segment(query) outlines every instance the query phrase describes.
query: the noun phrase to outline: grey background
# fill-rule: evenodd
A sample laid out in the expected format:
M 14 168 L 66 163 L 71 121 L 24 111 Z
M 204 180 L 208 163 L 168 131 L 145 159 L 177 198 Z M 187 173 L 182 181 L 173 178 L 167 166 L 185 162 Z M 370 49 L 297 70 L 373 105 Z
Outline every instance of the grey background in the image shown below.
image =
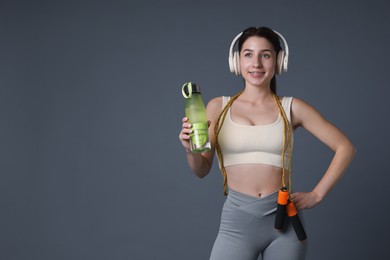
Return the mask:
M 345 176 L 320 206 L 304 212 L 310 244 L 308 259 L 378 259 L 387 255 L 389 206 L 387 197 L 389 144 L 388 133 L 389 104 L 388 71 L 390 36 L 389 2 L 384 0 L 362 1 L 128 1 L 42 1 L 0 1 L 0 259 L 207 259 L 218 230 L 220 211 L 224 200 L 221 175 L 215 162 L 211 174 L 203 180 L 198 179 L 189 171 L 178 135 L 184 110 L 184 101 L 179 90 L 184 82 L 193 81 L 201 84 L 205 103 L 215 96 L 235 94 L 242 86 L 242 80 L 229 73 L 227 60 L 230 43 L 234 36 L 246 27 L 266 25 L 282 33 L 288 41 L 291 53 L 288 73 L 278 77 L 279 95 L 300 97 L 308 102 L 351 137 L 358 150 L 358 154 Z M 309 191 L 320 178 L 332 156 L 331 151 L 303 130 L 298 130 L 295 136 L 294 155 L 294 190 Z

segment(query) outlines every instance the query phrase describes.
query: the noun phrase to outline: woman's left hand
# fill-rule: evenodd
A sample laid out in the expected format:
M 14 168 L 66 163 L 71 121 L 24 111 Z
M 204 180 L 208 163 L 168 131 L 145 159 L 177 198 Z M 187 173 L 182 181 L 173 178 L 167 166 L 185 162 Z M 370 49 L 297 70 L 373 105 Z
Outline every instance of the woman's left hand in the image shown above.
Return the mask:
M 322 199 L 319 195 L 312 191 L 313 192 L 297 192 L 290 195 L 290 200 L 294 203 L 295 207 L 299 210 L 312 208 L 318 204 L 322 201 Z

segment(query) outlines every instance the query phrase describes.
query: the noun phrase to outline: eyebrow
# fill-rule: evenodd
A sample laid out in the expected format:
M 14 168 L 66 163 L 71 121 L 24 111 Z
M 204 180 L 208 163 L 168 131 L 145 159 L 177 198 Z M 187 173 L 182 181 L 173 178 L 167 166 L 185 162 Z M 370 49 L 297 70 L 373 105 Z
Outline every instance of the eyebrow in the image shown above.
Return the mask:
M 261 52 L 268 52 L 266 51 L 271 52 L 273 52 L 269 49 L 263 49 L 265 50 L 261 50 Z M 254 51 L 250 49 L 244 49 L 243 52 L 247 51 L 252 52 Z

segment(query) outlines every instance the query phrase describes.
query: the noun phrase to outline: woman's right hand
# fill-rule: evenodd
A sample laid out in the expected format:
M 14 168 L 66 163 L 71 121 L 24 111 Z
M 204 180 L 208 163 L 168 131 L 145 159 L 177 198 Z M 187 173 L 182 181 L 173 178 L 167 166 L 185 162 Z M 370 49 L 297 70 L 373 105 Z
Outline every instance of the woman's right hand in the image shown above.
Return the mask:
M 190 147 L 190 135 L 193 131 L 192 129 L 192 125 L 187 117 L 183 117 L 182 122 L 182 128 L 179 135 L 179 138 L 182 144 L 186 151 L 186 155 L 188 163 L 193 172 L 200 178 L 205 177 L 210 171 L 212 163 L 214 153 L 204 153 L 206 154 L 198 153 L 192 153 Z M 210 126 L 210 121 L 208 121 L 208 125 Z
M 188 118 L 187 117 L 183 117 L 182 122 L 182 128 L 179 135 L 179 138 L 183 146 L 186 150 L 188 152 L 190 152 L 190 135 L 192 131 L 191 127 L 193 126 L 188 122 Z

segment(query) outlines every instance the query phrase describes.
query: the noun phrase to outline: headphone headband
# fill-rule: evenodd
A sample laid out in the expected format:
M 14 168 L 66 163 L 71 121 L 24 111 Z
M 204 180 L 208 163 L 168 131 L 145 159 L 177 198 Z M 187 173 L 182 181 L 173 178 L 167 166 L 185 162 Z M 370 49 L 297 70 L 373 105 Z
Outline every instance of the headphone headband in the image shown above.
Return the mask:
M 278 32 L 274 30 L 272 30 L 278 37 L 282 42 L 283 43 L 284 51 L 283 50 L 279 51 L 277 59 L 277 74 L 281 74 L 282 71 L 287 71 L 288 67 L 289 50 L 287 42 L 283 36 Z M 239 55 L 238 51 L 233 51 L 234 47 L 236 43 L 239 39 L 242 36 L 243 32 L 240 32 L 233 40 L 230 47 L 229 52 L 229 67 L 231 72 L 237 74 L 235 75 L 240 75 L 239 59 Z

